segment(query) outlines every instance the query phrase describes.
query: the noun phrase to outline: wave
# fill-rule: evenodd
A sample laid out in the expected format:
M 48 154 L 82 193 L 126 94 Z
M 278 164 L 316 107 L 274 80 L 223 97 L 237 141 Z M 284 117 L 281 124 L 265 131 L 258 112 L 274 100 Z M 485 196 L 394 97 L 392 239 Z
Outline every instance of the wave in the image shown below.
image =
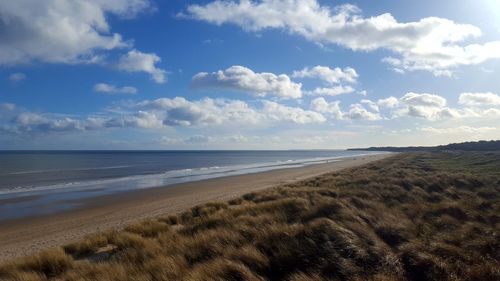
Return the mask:
M 162 186 L 225 176 L 245 174 L 287 168 L 301 167 L 311 165 L 338 161 L 342 158 L 351 157 L 358 157 L 375 153 L 364 153 L 341 156 L 329 157 L 319 157 L 295 160 L 293 159 L 270 162 L 224 166 L 211 166 L 207 167 L 172 170 L 159 173 L 144 175 L 134 175 L 109 179 L 100 179 L 69 182 L 57 184 L 41 186 L 21 186 L 0 190 L 0 195 L 4 195 L 22 193 L 57 192 L 63 190 L 74 191 L 92 189 L 123 190 L 141 189 Z M 129 167 L 131 166 L 111 166 L 106 168 Z M 93 169 L 102 169 L 102 167 L 98 167 Z
M 67 169 L 55 169 L 37 170 L 33 170 L 19 171 L 0 174 L 0 176 L 13 175 L 35 174 L 46 173 L 50 173 L 74 171 L 86 171 L 101 170 L 118 169 L 125 168 L 134 167 L 134 165 L 118 165 L 116 166 L 92 167 L 87 168 Z

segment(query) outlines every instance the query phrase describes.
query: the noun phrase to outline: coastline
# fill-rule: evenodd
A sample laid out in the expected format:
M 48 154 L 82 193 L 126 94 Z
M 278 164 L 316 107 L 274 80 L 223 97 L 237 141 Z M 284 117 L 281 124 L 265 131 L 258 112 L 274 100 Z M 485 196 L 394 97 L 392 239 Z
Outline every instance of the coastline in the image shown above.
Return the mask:
M 102 196 L 90 199 L 84 199 L 74 203 L 79 204 L 80 208 L 60 213 L 4 221 L 0 222 L 0 260 L 6 260 L 32 254 L 45 249 L 73 242 L 89 234 L 110 229 L 118 229 L 134 221 L 157 216 L 176 213 L 193 206 L 211 201 L 217 201 L 228 200 L 246 193 L 296 181 L 339 170 L 364 164 L 392 156 L 394 154 L 378 154 L 372 155 L 348 157 L 336 162 L 313 165 L 297 168 L 278 169 L 270 171 L 216 178 L 179 184 L 164 187 L 160 187 Z

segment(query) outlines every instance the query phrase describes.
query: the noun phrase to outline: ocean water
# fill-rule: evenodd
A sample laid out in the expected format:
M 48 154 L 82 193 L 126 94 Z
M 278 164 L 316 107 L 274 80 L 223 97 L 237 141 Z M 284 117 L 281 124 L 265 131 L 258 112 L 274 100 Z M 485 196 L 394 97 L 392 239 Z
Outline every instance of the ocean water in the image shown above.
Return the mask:
M 297 167 L 336 161 L 344 157 L 375 154 L 380 152 L 334 150 L 292 150 L 288 151 L 0 151 L 0 220 L 55 212 L 77 207 L 79 199 L 132 190 L 163 186 L 192 181 L 218 177 Z

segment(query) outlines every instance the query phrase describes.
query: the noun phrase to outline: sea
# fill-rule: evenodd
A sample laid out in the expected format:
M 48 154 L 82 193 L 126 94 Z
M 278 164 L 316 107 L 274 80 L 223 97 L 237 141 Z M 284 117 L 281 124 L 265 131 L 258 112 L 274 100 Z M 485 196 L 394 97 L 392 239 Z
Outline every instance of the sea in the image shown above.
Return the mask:
M 383 152 L 365 151 L 328 150 L 230 151 L 114 151 L 0 151 L 0 220 L 5 220 L 62 211 L 78 207 L 77 200 L 116 193 L 155 187 L 166 187 L 175 184 L 226 176 L 237 175 L 304 166 L 338 161 L 346 157 L 377 154 Z

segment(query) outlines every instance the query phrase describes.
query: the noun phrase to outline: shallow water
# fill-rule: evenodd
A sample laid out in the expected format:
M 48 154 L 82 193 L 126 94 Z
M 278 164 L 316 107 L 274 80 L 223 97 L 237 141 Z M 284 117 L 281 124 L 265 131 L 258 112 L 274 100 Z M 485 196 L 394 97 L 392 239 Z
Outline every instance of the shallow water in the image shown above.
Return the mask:
M 235 175 L 266 171 L 277 169 L 298 167 L 335 161 L 344 157 L 375 154 L 380 152 L 333 150 L 293 151 L 4 151 L 0 152 L 0 220 L 57 212 L 78 207 L 78 200 L 119 192 L 169 185 L 224 176 Z

